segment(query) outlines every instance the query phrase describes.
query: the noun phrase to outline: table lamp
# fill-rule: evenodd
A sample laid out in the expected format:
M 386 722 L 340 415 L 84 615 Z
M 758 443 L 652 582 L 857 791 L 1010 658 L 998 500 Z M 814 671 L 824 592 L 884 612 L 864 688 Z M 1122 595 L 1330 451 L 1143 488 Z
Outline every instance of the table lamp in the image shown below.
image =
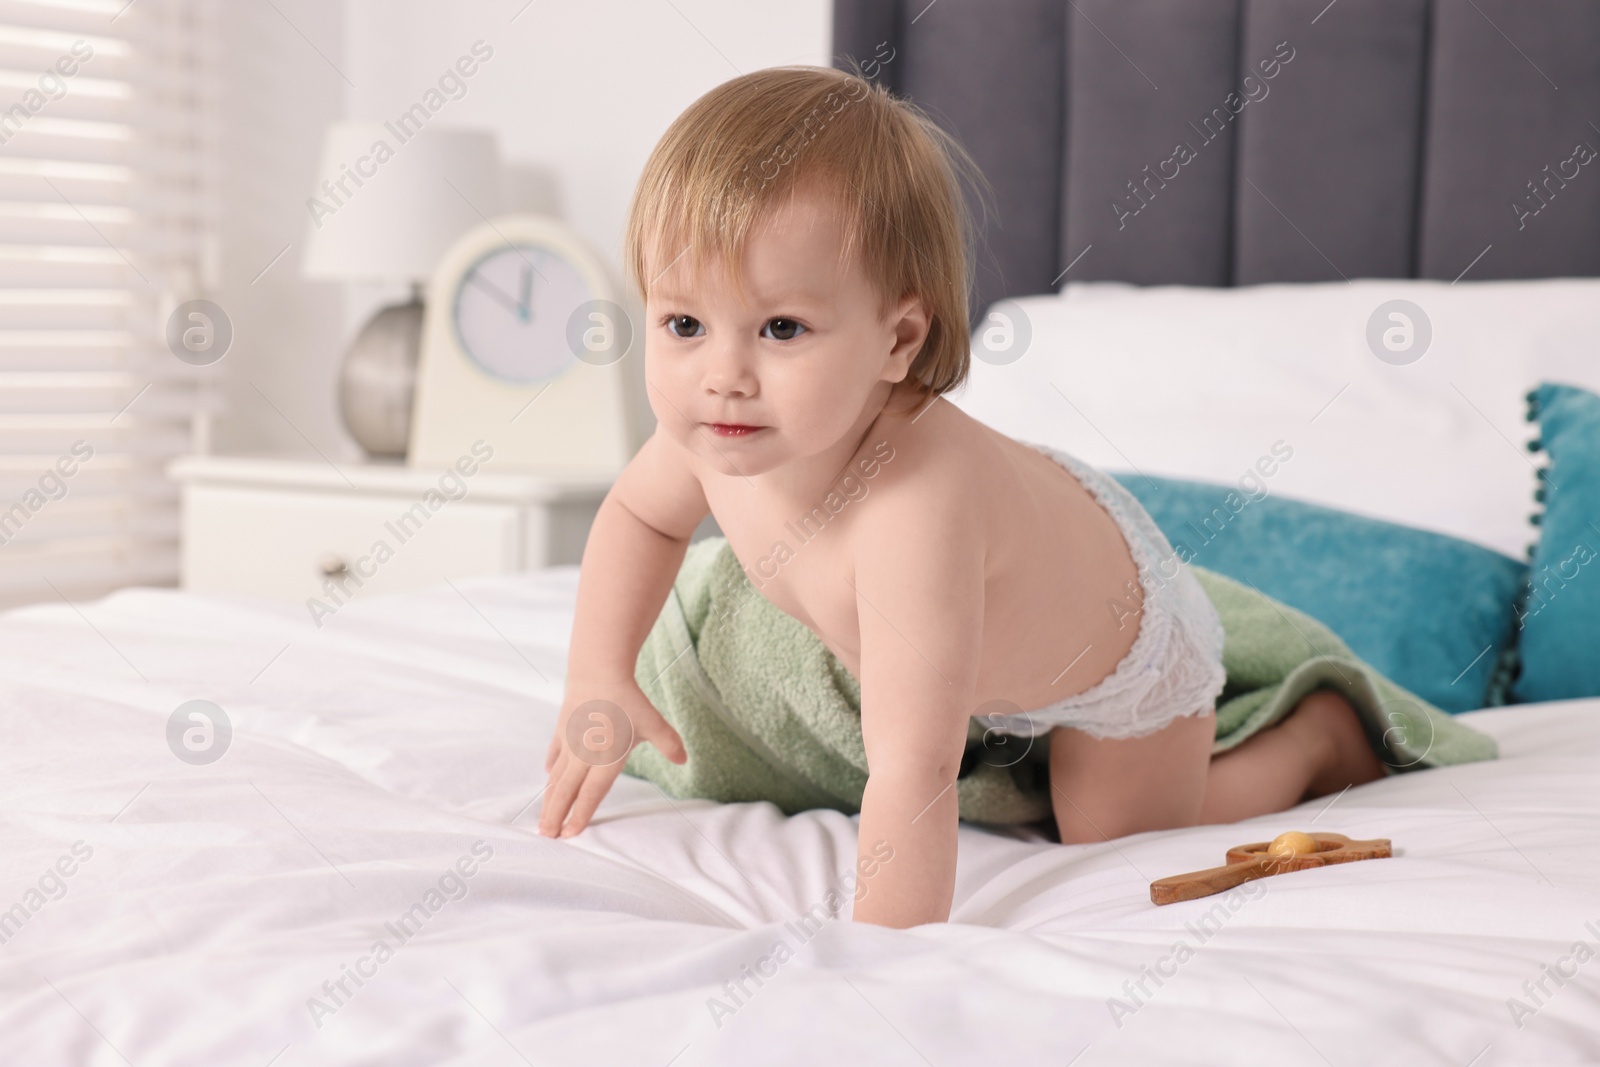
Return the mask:
M 307 206 L 310 217 L 301 274 L 315 281 L 407 282 L 412 290 L 409 301 L 381 308 L 363 327 L 345 353 L 338 380 L 339 407 L 344 424 L 354 439 L 372 456 L 404 457 L 407 447 L 423 318 L 422 288 L 445 249 L 464 232 L 501 209 L 501 169 L 496 135 L 491 131 L 416 125 L 410 114 L 400 123 L 337 123 L 327 129 L 316 179 Z

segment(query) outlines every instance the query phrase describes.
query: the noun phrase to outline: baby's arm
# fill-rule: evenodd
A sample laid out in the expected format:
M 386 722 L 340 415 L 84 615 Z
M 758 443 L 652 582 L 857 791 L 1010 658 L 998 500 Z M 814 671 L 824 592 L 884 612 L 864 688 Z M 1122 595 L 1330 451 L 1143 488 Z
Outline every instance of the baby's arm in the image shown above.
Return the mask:
M 686 758 L 681 740 L 634 681 L 638 652 L 655 621 L 683 561 L 693 531 L 709 510 L 700 482 L 687 465 L 680 446 L 656 432 L 626 467 L 600 505 L 583 552 L 562 709 L 545 760 L 549 779 L 539 822 L 540 832 L 549 836 L 574 834 L 582 830 L 622 768 L 627 751 L 582 751 L 574 748 L 575 741 L 591 736 L 605 739 L 612 725 L 599 720 L 568 726 L 576 706 L 597 698 L 618 705 L 627 717 L 634 742 L 647 739 L 675 763 Z
M 948 920 L 955 885 L 958 809 L 955 785 L 972 711 L 981 651 L 985 567 L 982 529 L 968 502 L 900 499 L 876 494 L 864 504 L 854 546 L 856 600 L 859 619 L 862 729 L 869 771 L 859 822 L 858 871 L 874 871 L 860 880 L 852 918 L 898 928 Z

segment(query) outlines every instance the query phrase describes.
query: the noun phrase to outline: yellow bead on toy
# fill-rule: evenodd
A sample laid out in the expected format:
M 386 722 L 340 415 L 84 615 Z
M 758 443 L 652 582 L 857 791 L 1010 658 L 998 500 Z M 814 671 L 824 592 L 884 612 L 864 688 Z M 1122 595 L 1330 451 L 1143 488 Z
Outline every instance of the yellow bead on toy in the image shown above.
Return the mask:
M 1286 831 L 1272 840 L 1267 849 L 1268 854 L 1277 857 L 1287 857 L 1315 853 L 1318 849 L 1318 844 L 1314 838 L 1306 833 L 1298 831 Z

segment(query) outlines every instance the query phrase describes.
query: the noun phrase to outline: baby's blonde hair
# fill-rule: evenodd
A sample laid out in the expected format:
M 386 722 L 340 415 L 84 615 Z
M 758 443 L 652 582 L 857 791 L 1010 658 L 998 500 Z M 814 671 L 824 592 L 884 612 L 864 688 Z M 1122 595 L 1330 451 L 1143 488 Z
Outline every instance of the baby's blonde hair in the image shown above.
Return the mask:
M 920 109 L 855 73 L 813 65 L 761 69 L 721 84 L 695 101 L 672 123 L 650 155 L 633 196 L 625 237 L 626 267 L 642 298 L 648 299 L 647 256 L 653 256 L 657 277 L 686 252 L 693 272 L 719 258 L 742 298 L 738 266 L 749 234 L 769 210 L 803 186 L 830 196 L 840 212 L 844 235 L 841 270 L 855 253 L 879 291 L 879 315 L 887 314 L 905 295 L 920 296 L 930 312 L 930 331 L 907 376 L 930 394 L 941 394 L 961 384 L 970 369 L 968 290 L 975 260 L 973 223 L 958 181 L 965 175 L 982 184 L 982 174 L 960 144 Z

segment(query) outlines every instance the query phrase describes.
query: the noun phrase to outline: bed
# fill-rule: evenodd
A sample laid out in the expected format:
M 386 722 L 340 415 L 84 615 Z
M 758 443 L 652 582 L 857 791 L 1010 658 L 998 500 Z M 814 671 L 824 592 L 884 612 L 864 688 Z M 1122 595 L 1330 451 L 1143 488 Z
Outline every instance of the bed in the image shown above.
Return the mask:
M 1261 819 L 1061 847 L 1031 828 L 962 827 L 952 922 L 901 931 L 849 923 L 838 894 L 857 855 L 853 817 L 670 798 L 644 780 L 620 777 L 589 831 L 558 843 L 533 831 L 573 617 L 576 567 L 355 600 L 321 629 L 297 605 L 133 587 L 91 603 L 45 603 L 0 614 L 4 883 L 0 885 L 0 1062 L 49 1065 L 758 1064 L 1239 1064 L 1424 1062 L 1464 1067 L 1600 1062 L 1600 695 L 1461 710 L 1500 745 L 1500 759 L 1391 777 Z M 1222 480 L 1251 462 L 1281 418 L 1317 426 L 1285 491 L 1520 556 L 1533 482 L 1514 440 L 1522 389 L 1553 373 L 1595 388 L 1593 285 L 1600 268 L 1600 180 L 1565 191 L 1526 226 L 1506 200 L 1600 113 L 1600 3 L 1550 0 L 1533 13 L 1506 0 L 1123 0 L 837 1 L 834 43 L 840 58 L 878 56 L 878 75 L 957 129 L 995 185 L 999 210 L 980 260 L 979 307 L 1008 303 L 1029 319 L 1035 356 L 1146 324 L 1119 361 L 1076 361 L 1067 411 L 1040 384 L 1061 366 L 982 363 L 962 404 L 1010 432 L 1137 472 Z M 1358 347 L 1291 365 L 1271 337 L 1310 340 L 1368 309 L 1386 279 L 1433 310 L 1440 345 L 1477 338 L 1457 387 L 1394 392 Z M 1227 849 L 1288 827 L 1392 839 L 1393 857 L 1266 879 L 1246 893 L 1153 907 L 1150 880 L 1218 864 Z M 1118 404 L 1118 390 L 1172 353 L 1177 336 L 1209 358 L 1282 371 L 1279 408 L 1182 423 L 1191 382 L 1174 378 L 1165 403 Z M 1187 121 L 1206 115 L 1281 40 L 1297 48 L 1266 97 L 1242 109 L 1233 147 L 1212 149 L 1130 220 L 1107 205 Z M 1234 346 L 1240 322 L 1258 326 L 1259 345 Z M 193 701 L 210 718 L 174 720 Z
M 769 805 L 673 801 L 642 780 L 621 777 L 591 831 L 561 843 L 532 832 L 545 743 L 554 722 L 578 572 L 563 566 L 515 579 L 484 579 L 354 603 L 313 640 L 299 606 L 130 589 L 88 605 L 19 608 L 0 619 L 9 668 L 3 681 L 6 893 L 17 899 L 80 840 L 92 854 L 0 949 L 0 1061 L 36 1064 L 635 1064 L 876 1062 L 1141 1063 L 1358 1063 L 1541 1064 L 1592 1062 L 1600 1053 L 1600 1004 L 1591 963 L 1537 1007 L 1523 986 L 1600 934 L 1600 736 L 1595 699 L 1467 712 L 1503 746 L 1501 760 L 1396 777 L 1271 818 L 1063 848 L 1028 832 L 963 827 L 953 922 L 903 932 L 851 924 L 825 907 L 855 857 L 854 819 L 826 810 L 785 818 Z M 1148 903 L 1149 879 L 1219 863 L 1225 849 L 1290 825 L 1394 840 L 1394 857 L 1275 878 L 1233 910 L 1213 899 L 1157 908 Z M 235 732 L 228 753 L 209 767 L 176 762 L 163 734 L 172 708 L 197 697 L 226 708 Z M 403 918 L 466 856 L 475 861 L 424 920 Z M 1537 1011 L 1518 1028 L 1506 1005 L 1515 997 Z M 394 946 L 391 960 L 371 958 L 378 939 Z M 1158 966 L 1172 976 L 1132 987 Z

